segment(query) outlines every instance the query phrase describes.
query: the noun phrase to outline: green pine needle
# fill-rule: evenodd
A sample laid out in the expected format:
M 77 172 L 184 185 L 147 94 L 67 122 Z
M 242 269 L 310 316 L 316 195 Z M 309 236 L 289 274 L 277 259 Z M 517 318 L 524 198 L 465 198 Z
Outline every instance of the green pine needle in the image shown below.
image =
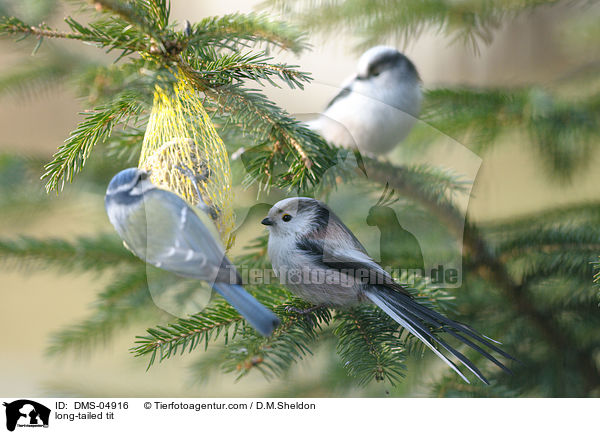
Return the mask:
M 125 127 L 129 121 L 134 121 L 140 115 L 143 109 L 136 94 L 131 92 L 124 92 L 109 103 L 90 112 L 83 113 L 85 120 L 72 132 L 70 136 L 54 155 L 52 161 L 45 165 L 45 172 L 41 179 L 47 179 L 46 188 L 48 192 L 54 190 L 58 191 L 63 189 L 65 181 L 72 182 L 74 174 L 82 169 L 94 146 L 110 137 L 114 127 L 120 123 Z
M 99 235 L 94 237 L 81 237 L 72 242 L 59 239 L 48 239 L 44 240 L 28 237 L 22 237 L 12 240 L 0 240 L 0 262 L 6 263 L 10 266 L 27 267 L 56 267 L 65 271 L 88 270 L 102 271 L 111 268 L 126 265 L 139 265 L 140 261 L 123 247 L 122 242 L 115 236 Z

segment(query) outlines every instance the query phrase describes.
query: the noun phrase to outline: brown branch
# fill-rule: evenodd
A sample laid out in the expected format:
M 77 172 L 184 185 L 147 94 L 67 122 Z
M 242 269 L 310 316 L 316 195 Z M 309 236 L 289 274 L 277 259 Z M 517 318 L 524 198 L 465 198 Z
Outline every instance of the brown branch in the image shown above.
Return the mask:
M 56 38 L 75 39 L 79 40 L 86 39 L 80 35 L 70 32 L 64 32 L 47 29 L 42 28 L 34 26 L 30 26 L 30 27 L 21 32 L 35 35 L 39 37 Z
M 39 38 L 57 38 L 78 40 L 87 41 L 94 41 L 89 37 L 77 33 L 57 31 L 51 29 L 42 24 L 39 26 L 29 26 L 17 20 L 3 26 L 3 30 L 6 34 L 15 35 L 21 34 L 28 35 L 33 35 Z

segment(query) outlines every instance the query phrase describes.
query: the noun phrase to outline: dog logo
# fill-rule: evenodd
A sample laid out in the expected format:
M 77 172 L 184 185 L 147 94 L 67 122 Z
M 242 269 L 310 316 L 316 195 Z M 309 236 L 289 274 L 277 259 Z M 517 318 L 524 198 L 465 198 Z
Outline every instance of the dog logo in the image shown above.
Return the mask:
M 21 399 L 23 400 L 17 400 L 10 403 L 2 403 L 6 408 L 6 426 L 9 431 L 14 431 L 16 427 L 48 427 L 50 414 L 51 410 L 43 405 L 31 400 Z

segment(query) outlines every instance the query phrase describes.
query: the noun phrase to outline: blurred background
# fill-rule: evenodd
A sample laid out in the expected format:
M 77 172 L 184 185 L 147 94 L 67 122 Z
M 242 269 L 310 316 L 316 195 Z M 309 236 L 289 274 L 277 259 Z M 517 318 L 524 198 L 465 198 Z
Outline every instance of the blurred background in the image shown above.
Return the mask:
M 3 346 L 0 361 L 0 395 L 7 396 L 418 396 L 444 395 L 443 389 L 431 386 L 444 376 L 444 365 L 433 359 L 409 360 L 407 378 L 397 387 L 376 383 L 364 388 L 352 383 L 332 353 L 332 342 L 324 341 L 314 354 L 294 366 L 286 376 L 267 381 L 258 371 L 236 382 L 234 375 L 213 372 L 209 379 L 198 379 L 193 365 L 206 362 L 202 349 L 154 366 L 146 373 L 146 360 L 134 358 L 129 352 L 135 336 L 157 323 L 157 316 L 137 319 L 91 351 L 85 349 L 56 356 L 46 354 L 54 334 L 85 319 L 93 309 L 97 294 L 109 281 L 109 277 L 96 273 L 66 273 L 59 268 L 12 259 L 4 259 L 0 273 L 0 338 Z M 32 57 L 30 45 L 2 39 L 0 47 L 0 239 L 10 239 L 18 235 L 69 240 L 100 233 L 113 233 L 102 206 L 104 190 L 110 175 L 127 162 L 94 156 L 85 171 L 59 195 L 45 193 L 40 177 L 43 166 L 82 118 L 77 114 L 89 106 L 63 69 L 80 68 L 81 59 L 108 65 L 116 56 L 73 41 L 51 41 Z M 418 37 L 401 41 L 391 36 L 386 42 L 401 49 L 416 65 L 426 89 L 459 86 L 490 88 L 551 88 L 565 99 L 585 98 L 600 91 L 598 40 L 587 20 L 598 22 L 598 3 L 583 4 L 564 1 L 531 10 L 497 23 L 487 42 L 480 42 L 476 49 L 434 29 L 425 29 Z M 471 137 L 454 137 L 482 158 L 467 209 L 471 220 L 483 224 L 520 218 L 559 207 L 598 202 L 600 153 L 595 145 L 585 154 L 585 163 L 564 181 L 554 179 L 527 134 L 515 128 L 504 131 L 494 139 L 494 146 L 477 146 Z M 302 91 L 266 87 L 266 94 L 290 113 L 318 113 L 339 90 L 340 83 L 353 72 L 362 50 L 356 48 L 362 40 L 350 26 L 338 35 L 309 32 L 312 50 L 299 57 L 286 53 L 273 53 L 277 60 L 299 65 L 301 70 L 311 72 L 315 80 Z M 63 29 L 62 17 L 76 12 L 68 2 L 1 0 L 2 12 L 16 15 L 31 22 L 46 21 L 53 26 Z M 238 11 L 249 12 L 261 7 L 258 1 L 224 1 L 172 0 L 172 17 L 179 22 Z M 34 85 L 22 88 L 14 85 L 28 70 L 28 64 L 50 60 L 49 67 L 56 69 Z M 256 199 L 256 190 L 236 187 L 236 205 L 243 209 Z M 235 249 L 264 231 L 259 225 L 246 225 Z M 558 389 L 537 387 L 522 393 L 527 396 L 552 396 Z M 457 156 L 448 156 L 448 167 L 460 165 Z M 592 288 L 585 300 L 595 300 Z M 406 158 L 398 152 L 391 160 Z M 241 165 L 234 164 L 234 171 L 242 171 Z

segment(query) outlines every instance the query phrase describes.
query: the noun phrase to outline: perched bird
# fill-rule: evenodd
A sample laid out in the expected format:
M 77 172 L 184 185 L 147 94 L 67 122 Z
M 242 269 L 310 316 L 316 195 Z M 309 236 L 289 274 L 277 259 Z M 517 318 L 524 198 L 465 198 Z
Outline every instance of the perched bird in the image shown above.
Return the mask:
M 176 194 L 158 188 L 148 180 L 149 172 L 135 168 L 128 168 L 115 175 L 109 184 L 105 199 L 105 207 L 110 221 L 124 242 L 127 248 L 140 258 L 150 264 L 181 276 L 207 281 L 222 296 L 261 334 L 270 335 L 280 322 L 276 315 L 260 303 L 240 286 L 241 278 L 226 256 L 210 217 L 200 209 L 194 209 Z
M 364 153 L 376 156 L 387 154 L 408 135 L 415 122 L 420 110 L 422 95 L 419 75 L 414 65 L 408 58 L 393 47 L 377 46 L 366 51 L 359 60 L 356 74 L 347 79 L 342 85 L 342 90 L 333 98 L 324 111 L 317 119 L 307 122 L 309 127 L 323 136 L 325 140 L 339 147 L 355 148 Z
M 504 370 L 510 373 L 509 369 L 483 348 L 487 347 L 509 359 L 514 359 L 472 328 L 452 320 L 418 303 L 403 286 L 394 281 L 388 273 L 369 257 L 365 249 L 353 234 L 326 205 L 313 198 L 287 198 L 275 204 L 261 223 L 269 228 L 268 252 L 274 270 L 281 280 L 296 295 L 316 305 L 343 308 L 370 301 L 377 305 L 400 325 L 419 339 L 456 372 L 465 382 L 470 382 L 454 363 L 435 346 L 435 343 L 453 355 L 483 382 L 489 384 L 477 367 L 467 358 L 432 331 L 433 328 L 446 333 L 472 348 Z

